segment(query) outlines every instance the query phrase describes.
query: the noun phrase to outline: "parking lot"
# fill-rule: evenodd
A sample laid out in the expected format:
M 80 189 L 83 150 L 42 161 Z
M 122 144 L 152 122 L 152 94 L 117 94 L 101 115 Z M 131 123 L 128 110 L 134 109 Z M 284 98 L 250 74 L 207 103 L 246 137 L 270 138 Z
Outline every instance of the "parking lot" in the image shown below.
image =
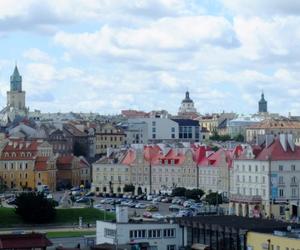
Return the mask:
M 225 213 L 224 205 L 216 207 L 198 201 L 188 200 L 182 197 L 164 197 L 158 196 L 152 197 L 148 196 L 140 197 L 108 198 L 104 197 L 98 197 L 91 193 L 82 194 L 74 196 L 72 200 L 70 194 L 75 192 L 69 191 L 63 191 L 51 193 L 50 197 L 59 202 L 59 206 L 63 206 L 64 201 L 68 201 L 69 207 L 83 207 L 92 206 L 97 209 L 109 212 L 115 212 L 116 205 L 128 206 L 129 217 L 141 217 L 153 218 L 151 217 L 159 218 L 172 217 L 193 216 L 203 214 L 210 214 Z M 2 204 L 3 206 L 12 207 L 5 200 Z M 148 207 L 152 205 L 152 209 Z M 170 207 L 173 208 L 171 211 Z

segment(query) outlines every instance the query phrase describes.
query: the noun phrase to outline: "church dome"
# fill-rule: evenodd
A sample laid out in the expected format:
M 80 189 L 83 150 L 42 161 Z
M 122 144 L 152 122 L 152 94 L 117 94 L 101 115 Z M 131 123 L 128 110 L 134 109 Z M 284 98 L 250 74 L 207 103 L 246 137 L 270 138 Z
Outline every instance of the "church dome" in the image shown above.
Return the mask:
M 186 91 L 185 97 L 186 98 L 182 100 L 182 103 L 193 103 L 193 101 L 191 98 L 190 100 L 189 93 L 190 92 Z

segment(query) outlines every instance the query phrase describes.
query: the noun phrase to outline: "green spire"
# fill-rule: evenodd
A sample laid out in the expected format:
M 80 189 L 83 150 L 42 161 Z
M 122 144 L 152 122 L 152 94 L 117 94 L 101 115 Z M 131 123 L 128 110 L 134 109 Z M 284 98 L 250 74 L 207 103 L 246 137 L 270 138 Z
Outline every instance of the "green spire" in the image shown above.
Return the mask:
M 14 71 L 11 77 L 10 78 L 10 87 L 11 91 L 17 91 L 21 92 L 22 90 L 22 77 L 19 73 L 17 65 L 15 65 Z

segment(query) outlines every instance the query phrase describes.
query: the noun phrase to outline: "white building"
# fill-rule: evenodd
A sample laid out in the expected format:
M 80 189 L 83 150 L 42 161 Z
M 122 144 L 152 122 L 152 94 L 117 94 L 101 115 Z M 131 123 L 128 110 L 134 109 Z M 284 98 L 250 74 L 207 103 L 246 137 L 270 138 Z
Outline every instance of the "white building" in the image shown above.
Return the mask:
M 147 249 L 156 250 L 178 250 L 182 245 L 182 230 L 179 225 L 171 222 L 157 221 L 142 221 L 130 222 L 126 218 L 126 211 L 118 211 L 122 209 L 127 210 L 128 208 L 119 207 L 117 210 L 117 222 L 113 222 L 97 221 L 96 226 L 96 244 L 101 244 L 105 243 L 114 244 L 118 246 L 123 245 L 135 245 L 142 244 L 147 246 Z M 125 215 L 118 215 L 118 213 L 125 213 Z
M 266 136 L 265 143 L 261 146 L 246 146 L 243 153 L 234 160 L 234 184 L 231 191 L 231 201 L 230 206 L 236 214 L 246 216 L 257 216 L 260 214 L 264 216 L 285 217 L 288 208 L 290 216 L 299 216 L 299 206 L 300 164 L 300 147 L 296 146 L 291 135 L 282 134 L 276 139 L 272 136 Z
M 143 118 L 129 119 L 128 121 L 129 125 L 133 123 L 146 123 L 147 127 L 147 132 L 143 136 L 143 138 L 147 138 L 148 140 L 149 141 L 143 140 L 143 143 L 157 142 L 170 141 L 178 139 L 179 132 L 179 128 L 178 123 L 170 119 L 166 118 L 158 118 L 152 117 L 154 118 Z

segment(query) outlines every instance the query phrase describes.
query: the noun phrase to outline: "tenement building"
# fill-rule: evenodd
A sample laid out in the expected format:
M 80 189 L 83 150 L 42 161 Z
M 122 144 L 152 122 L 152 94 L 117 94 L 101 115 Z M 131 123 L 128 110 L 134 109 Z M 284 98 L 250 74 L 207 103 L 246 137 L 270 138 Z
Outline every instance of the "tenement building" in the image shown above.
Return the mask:
M 238 215 L 254 217 L 260 217 L 262 216 L 286 219 L 299 216 L 299 211 L 298 202 L 299 198 L 300 168 L 300 147 L 295 145 L 293 141 L 292 135 L 281 134 L 276 138 L 273 136 L 266 136 L 262 145 L 246 146 L 242 154 L 234 159 L 234 169 L 233 184 L 231 192 L 230 212 Z

